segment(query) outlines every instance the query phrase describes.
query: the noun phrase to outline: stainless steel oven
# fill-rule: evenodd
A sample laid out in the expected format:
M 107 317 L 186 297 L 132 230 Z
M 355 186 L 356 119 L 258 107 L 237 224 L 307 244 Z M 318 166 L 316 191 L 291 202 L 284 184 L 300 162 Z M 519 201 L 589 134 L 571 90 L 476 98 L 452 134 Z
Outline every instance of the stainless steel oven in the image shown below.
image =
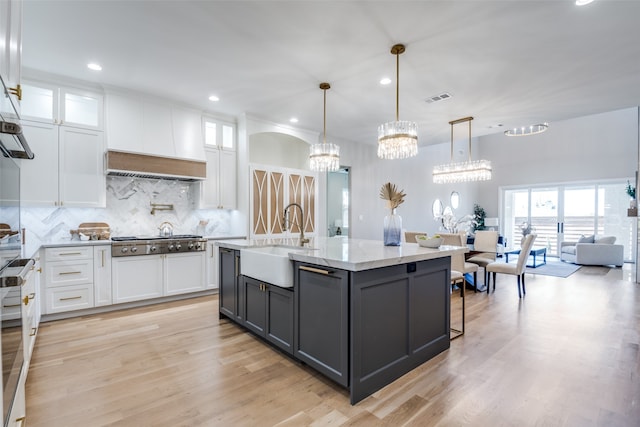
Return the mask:
M 7 425 L 8 418 L 16 393 L 24 360 L 22 325 L 21 283 L 30 269 L 29 260 L 24 261 L 20 259 L 21 253 L 20 227 L 19 170 L 18 164 L 11 158 L 0 155 L 0 344 L 2 376 L 3 414 L 3 425 Z

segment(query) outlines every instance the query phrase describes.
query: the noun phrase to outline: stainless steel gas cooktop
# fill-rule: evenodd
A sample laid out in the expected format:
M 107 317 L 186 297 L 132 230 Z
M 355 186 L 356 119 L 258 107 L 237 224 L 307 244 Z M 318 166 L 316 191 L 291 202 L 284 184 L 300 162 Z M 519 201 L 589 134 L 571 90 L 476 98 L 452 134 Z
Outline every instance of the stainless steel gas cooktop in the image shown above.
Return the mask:
M 175 235 L 173 236 L 120 236 L 112 237 L 112 257 L 136 256 L 147 255 L 176 253 L 193 252 L 200 252 L 205 251 L 207 241 L 202 236 L 196 235 Z

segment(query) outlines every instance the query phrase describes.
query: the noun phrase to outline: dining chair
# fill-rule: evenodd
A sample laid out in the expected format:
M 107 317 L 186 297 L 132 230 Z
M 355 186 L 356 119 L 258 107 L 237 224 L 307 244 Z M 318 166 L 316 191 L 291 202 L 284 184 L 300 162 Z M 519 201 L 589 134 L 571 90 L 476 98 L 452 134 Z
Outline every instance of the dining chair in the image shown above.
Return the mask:
M 426 235 L 428 233 L 422 232 L 415 232 L 405 231 L 405 242 L 410 243 L 417 243 L 415 239 L 416 236 L 422 235 Z
M 462 307 L 461 320 L 462 321 L 460 330 L 450 326 L 450 331 L 452 335 L 450 333 L 450 341 L 463 335 L 464 335 L 465 325 L 465 279 L 463 270 L 464 268 L 464 253 L 456 253 L 451 256 L 451 287 L 459 283 L 461 302 Z
M 440 235 L 443 239 L 443 244 L 448 245 L 466 247 L 466 233 L 440 233 Z M 468 262 L 464 260 L 464 255 L 462 255 L 463 261 L 462 274 L 473 273 L 473 278 L 474 290 L 477 291 L 477 277 L 478 267 L 476 264 Z
M 535 239 L 538 236 L 534 234 L 528 234 L 523 241 L 519 256 L 516 264 L 498 262 L 490 263 L 485 267 L 489 281 L 487 284 L 487 293 L 489 288 L 490 282 L 489 273 L 493 273 L 493 287 L 495 293 L 496 279 L 496 273 L 508 274 L 517 276 L 517 281 L 519 298 L 526 294 L 525 281 L 525 273 L 526 263 Z M 521 282 L 522 284 L 522 293 L 521 290 Z
M 472 263 L 484 269 L 483 275 L 485 287 L 487 285 L 487 292 L 489 292 L 487 279 L 488 281 L 486 266 L 496 260 L 497 244 L 499 236 L 499 231 L 480 230 L 476 232 L 474 242 L 474 251 L 478 252 L 466 260 L 467 263 Z

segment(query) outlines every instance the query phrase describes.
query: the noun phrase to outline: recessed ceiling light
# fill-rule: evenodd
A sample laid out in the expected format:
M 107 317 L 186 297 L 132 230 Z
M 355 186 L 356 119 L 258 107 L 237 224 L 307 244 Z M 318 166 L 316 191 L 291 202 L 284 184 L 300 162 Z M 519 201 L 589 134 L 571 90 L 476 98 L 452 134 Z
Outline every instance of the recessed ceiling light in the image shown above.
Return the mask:
M 101 71 L 102 69 L 102 68 L 99 64 L 95 63 L 88 63 L 87 66 L 90 70 L 97 71 Z
M 294 117 L 293 117 L 288 120 L 292 123 L 298 123 L 298 118 Z
M 594 1 L 595 0 L 576 0 L 575 4 L 578 6 L 583 6 L 588 4 Z
M 391 83 L 391 79 L 387 77 L 380 79 L 380 84 L 383 85 L 387 85 Z
M 215 95 L 210 95 L 208 99 L 213 102 L 215 102 L 219 101 L 219 97 Z

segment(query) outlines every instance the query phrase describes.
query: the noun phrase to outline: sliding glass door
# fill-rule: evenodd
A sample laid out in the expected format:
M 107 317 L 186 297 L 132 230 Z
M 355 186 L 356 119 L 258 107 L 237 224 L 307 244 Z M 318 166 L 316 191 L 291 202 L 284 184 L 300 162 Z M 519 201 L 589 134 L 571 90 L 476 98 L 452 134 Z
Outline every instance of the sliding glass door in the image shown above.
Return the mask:
M 537 235 L 534 247 L 547 247 L 547 255 L 558 256 L 561 241 L 576 241 L 583 235 L 616 235 L 616 243 L 625 245 L 625 261 L 631 261 L 635 257 L 633 245 L 634 226 L 633 221 L 626 217 L 626 210 L 628 206 L 628 198 L 624 192 L 625 181 L 603 183 L 568 184 L 542 187 L 527 187 L 502 190 L 502 217 L 503 231 L 509 247 L 518 247 L 522 236 L 521 227 L 523 223 L 530 223 Z

